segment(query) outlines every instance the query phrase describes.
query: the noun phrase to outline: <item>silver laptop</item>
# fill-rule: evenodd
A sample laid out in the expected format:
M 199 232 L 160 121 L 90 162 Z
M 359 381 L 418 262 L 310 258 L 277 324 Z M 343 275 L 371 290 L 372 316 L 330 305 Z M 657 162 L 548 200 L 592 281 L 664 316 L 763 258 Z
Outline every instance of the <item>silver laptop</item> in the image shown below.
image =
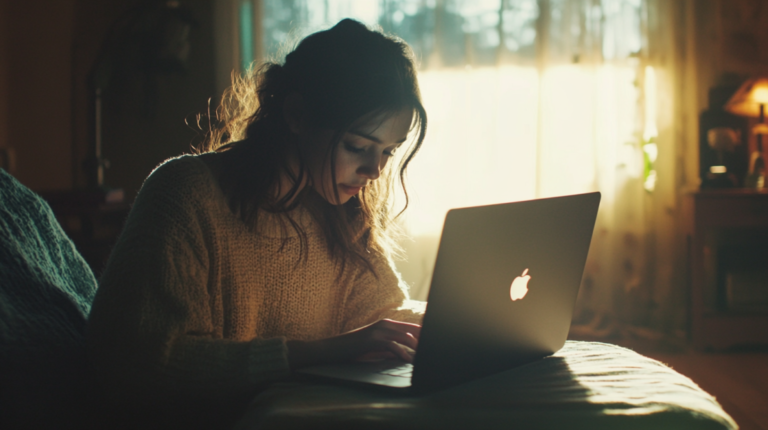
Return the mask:
M 328 380 L 345 381 L 419 392 L 428 392 L 450 387 L 528 363 L 559 351 L 567 337 L 597 215 L 601 193 L 591 193 L 510 203 L 450 210 L 446 217 L 436 261 L 417 351 L 413 365 L 393 360 L 313 366 L 296 371 L 301 375 Z

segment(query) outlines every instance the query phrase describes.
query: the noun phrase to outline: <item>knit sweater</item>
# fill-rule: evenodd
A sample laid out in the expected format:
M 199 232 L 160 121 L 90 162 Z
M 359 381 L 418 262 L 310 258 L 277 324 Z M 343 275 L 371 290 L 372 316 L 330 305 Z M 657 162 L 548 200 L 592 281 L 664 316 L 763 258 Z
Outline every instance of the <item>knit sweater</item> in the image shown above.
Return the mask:
M 280 229 L 280 215 L 261 211 L 256 228 L 249 227 L 230 210 L 225 196 L 203 156 L 184 156 L 166 161 L 147 178 L 135 202 L 121 236 L 110 257 L 94 301 L 88 324 L 89 353 L 102 384 L 119 393 L 159 399 L 169 396 L 200 398 L 248 393 L 261 384 L 290 375 L 285 339 L 312 340 L 334 336 L 385 318 L 420 324 L 424 303 L 409 301 L 407 291 L 388 259 L 374 252 L 369 257 L 377 276 L 358 264 L 345 264 L 343 272 L 329 254 L 323 232 L 305 208 L 295 209 L 291 216 L 306 230 L 306 260 L 301 258 L 300 239 L 292 229 Z

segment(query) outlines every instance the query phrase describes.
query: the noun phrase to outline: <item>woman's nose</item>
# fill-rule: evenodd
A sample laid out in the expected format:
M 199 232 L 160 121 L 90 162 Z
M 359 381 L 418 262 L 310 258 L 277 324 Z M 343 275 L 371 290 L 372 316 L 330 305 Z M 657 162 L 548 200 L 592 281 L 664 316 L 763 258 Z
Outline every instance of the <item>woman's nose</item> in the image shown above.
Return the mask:
M 371 180 L 375 180 L 380 176 L 381 168 L 381 156 L 377 154 L 378 155 L 372 155 L 367 158 L 366 162 L 359 167 L 358 173 L 366 177 Z

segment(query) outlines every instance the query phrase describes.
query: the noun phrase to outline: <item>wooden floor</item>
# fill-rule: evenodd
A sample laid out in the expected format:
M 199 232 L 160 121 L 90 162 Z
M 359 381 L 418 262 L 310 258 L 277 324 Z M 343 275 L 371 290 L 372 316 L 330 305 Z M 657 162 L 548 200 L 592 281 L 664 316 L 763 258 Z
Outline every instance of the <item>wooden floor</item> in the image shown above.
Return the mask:
M 670 353 L 666 352 L 643 351 L 639 348 L 635 351 L 665 363 L 680 373 L 689 377 L 703 389 L 713 395 L 727 412 L 743 430 L 768 430 L 768 352 L 726 352 L 712 353 L 688 351 Z

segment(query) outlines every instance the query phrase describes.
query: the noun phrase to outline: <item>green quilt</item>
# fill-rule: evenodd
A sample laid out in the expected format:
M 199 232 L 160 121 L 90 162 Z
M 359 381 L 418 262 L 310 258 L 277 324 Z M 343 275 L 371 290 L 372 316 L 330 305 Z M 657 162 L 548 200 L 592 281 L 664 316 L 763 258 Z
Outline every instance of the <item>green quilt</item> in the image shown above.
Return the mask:
M 86 367 L 84 330 L 97 283 L 92 272 L 59 225 L 47 203 L 0 168 L 0 428 L 10 429 L 17 428 L 83 428 L 83 420 L 89 407 L 85 394 Z

